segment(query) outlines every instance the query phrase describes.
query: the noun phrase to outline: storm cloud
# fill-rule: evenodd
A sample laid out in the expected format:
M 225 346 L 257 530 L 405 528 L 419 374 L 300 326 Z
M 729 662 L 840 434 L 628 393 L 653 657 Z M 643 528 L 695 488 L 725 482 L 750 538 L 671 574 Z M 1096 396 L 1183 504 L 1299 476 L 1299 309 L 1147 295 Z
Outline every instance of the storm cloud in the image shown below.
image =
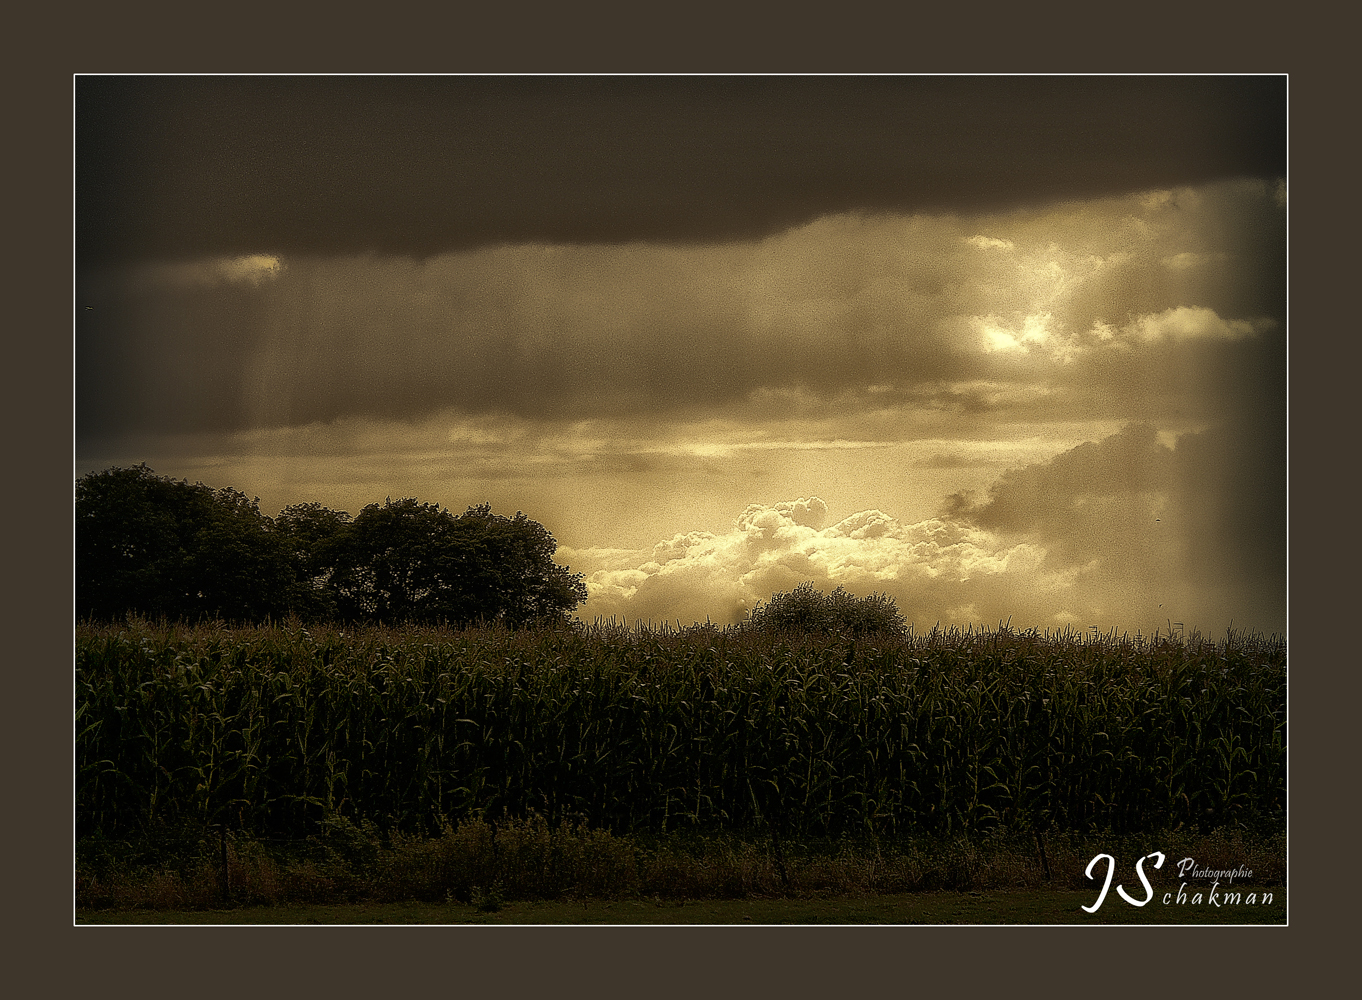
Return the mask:
M 996 411 L 1041 401 L 1053 413 L 1070 402 L 1087 416 L 1141 417 L 1131 409 L 1170 391 L 1191 400 L 1241 343 L 1284 327 L 1282 306 L 1241 276 L 1272 268 L 1278 244 L 1238 233 L 1242 218 L 1260 216 L 1261 228 L 1282 234 L 1285 214 L 1264 182 L 1232 182 L 1208 190 L 1155 193 L 984 216 L 837 215 L 753 242 L 697 246 L 511 245 L 427 258 L 291 258 L 265 255 L 90 270 L 80 285 L 77 319 L 81 436 L 100 437 L 155 427 L 163 431 L 226 431 L 327 422 L 346 416 L 417 420 L 443 409 L 541 419 L 650 416 L 780 408 L 782 392 L 859 410 L 904 406 Z
M 1286 176 L 1285 77 L 298 77 L 88 77 L 76 78 L 77 249 L 81 261 L 180 260 L 262 253 L 290 256 L 434 256 L 481 246 L 527 244 L 714 243 L 758 239 L 832 213 L 974 212 L 1199 184 L 1231 176 Z

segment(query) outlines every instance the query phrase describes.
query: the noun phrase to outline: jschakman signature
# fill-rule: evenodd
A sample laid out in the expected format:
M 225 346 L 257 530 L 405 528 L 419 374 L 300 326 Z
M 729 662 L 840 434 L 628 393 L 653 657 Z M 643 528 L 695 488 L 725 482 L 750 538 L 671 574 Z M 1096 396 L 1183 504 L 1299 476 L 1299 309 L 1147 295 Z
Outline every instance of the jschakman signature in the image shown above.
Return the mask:
M 1244 905 L 1270 905 L 1273 900 L 1273 892 L 1249 892 L 1246 898 L 1242 891 L 1220 888 L 1222 879 L 1231 886 L 1235 878 L 1252 878 L 1252 870 L 1241 867 L 1225 870 L 1198 869 L 1194 860 L 1189 857 L 1177 862 L 1179 878 L 1214 879 L 1209 891 L 1195 889 L 1189 894 L 1186 881 L 1182 882 L 1177 892 L 1164 892 L 1161 901 L 1163 905 L 1209 905 L 1217 907 Z M 1117 894 L 1131 906 L 1142 907 L 1151 902 L 1156 894 L 1145 871 L 1145 863 L 1152 860 L 1152 869 L 1161 869 L 1166 859 L 1164 853 L 1156 851 L 1142 857 L 1136 862 L 1135 872 L 1143 887 L 1144 899 L 1135 898 L 1119 883 L 1116 888 Z M 1089 863 L 1085 871 L 1086 878 L 1094 879 L 1093 871 L 1102 860 L 1107 862 L 1106 876 L 1094 905 L 1081 907 L 1085 912 L 1095 913 L 1106 899 L 1116 868 L 1116 861 L 1112 855 L 1103 853 L 1095 856 Z

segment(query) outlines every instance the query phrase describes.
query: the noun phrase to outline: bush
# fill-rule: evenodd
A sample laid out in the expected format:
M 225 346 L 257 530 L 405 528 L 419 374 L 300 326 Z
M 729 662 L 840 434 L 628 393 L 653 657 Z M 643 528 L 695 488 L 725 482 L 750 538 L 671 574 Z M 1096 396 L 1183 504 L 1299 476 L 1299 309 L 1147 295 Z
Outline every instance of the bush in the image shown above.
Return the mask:
M 776 593 L 767 604 L 759 604 L 750 614 L 744 626 L 764 633 L 797 632 L 839 635 L 887 637 L 902 634 L 906 624 L 892 597 L 877 592 L 859 599 L 839 586 L 829 595 L 817 590 L 811 581 L 799 585 L 789 592 Z

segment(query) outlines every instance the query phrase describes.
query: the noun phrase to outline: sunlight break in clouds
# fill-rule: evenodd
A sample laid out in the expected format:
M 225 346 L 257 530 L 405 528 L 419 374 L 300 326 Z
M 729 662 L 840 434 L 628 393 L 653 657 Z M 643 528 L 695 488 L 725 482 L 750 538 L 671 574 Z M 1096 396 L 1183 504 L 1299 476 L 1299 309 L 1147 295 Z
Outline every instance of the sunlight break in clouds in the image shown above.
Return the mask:
M 1024 316 L 1018 328 L 1008 328 L 997 316 L 971 317 L 970 322 L 979 337 L 985 352 L 1024 352 L 1034 347 L 1065 363 L 1071 362 L 1079 353 L 1098 348 L 1113 347 L 1126 350 L 1134 344 L 1164 342 L 1173 343 L 1194 340 L 1244 340 L 1273 329 L 1277 324 L 1269 317 L 1258 317 L 1251 320 L 1223 318 L 1210 308 L 1181 306 L 1154 313 L 1139 315 L 1118 327 L 1097 319 L 1088 332 L 1062 337 L 1053 330 L 1054 318 L 1050 313 Z

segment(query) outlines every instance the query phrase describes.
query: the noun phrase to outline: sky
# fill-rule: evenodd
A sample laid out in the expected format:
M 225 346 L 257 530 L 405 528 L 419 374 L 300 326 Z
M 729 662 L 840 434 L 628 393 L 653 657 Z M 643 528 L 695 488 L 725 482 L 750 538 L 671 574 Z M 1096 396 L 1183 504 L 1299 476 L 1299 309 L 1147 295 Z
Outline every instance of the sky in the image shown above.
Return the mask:
M 312 500 L 352 513 L 389 497 L 528 514 L 555 534 L 559 562 L 585 575 L 590 595 L 580 618 L 728 623 L 797 583 L 890 595 L 918 632 L 939 624 L 1061 629 L 1286 631 L 1287 221 L 1285 77 L 458 77 L 79 77 L 76 84 L 75 474 L 144 462 L 159 474 L 257 495 L 264 513 Z

